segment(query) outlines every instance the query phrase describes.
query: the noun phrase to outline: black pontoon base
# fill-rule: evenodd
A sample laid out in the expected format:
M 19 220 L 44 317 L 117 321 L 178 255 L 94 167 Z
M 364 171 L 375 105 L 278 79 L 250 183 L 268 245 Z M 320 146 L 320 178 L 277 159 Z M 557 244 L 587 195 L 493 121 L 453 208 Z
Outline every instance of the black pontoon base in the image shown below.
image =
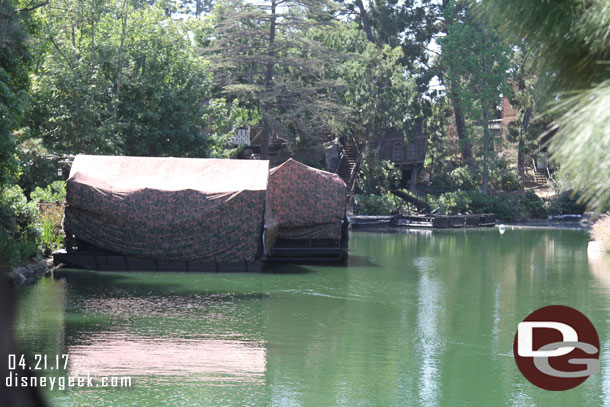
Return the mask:
M 187 272 L 258 272 L 262 271 L 262 263 L 260 260 L 248 262 L 228 262 L 164 261 L 139 258 L 117 254 L 109 254 L 97 252 L 75 252 L 71 253 L 61 252 L 56 252 L 53 256 L 55 265 L 63 264 L 69 267 L 80 268 L 99 271 L 164 271 Z

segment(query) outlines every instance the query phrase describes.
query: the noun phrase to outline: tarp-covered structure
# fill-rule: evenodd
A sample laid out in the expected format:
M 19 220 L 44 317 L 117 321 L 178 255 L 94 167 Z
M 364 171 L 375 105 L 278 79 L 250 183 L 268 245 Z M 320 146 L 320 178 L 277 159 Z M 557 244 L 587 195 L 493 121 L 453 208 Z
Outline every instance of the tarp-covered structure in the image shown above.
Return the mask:
M 264 224 L 272 233 L 275 224 L 272 214 L 266 205 L 269 170 L 269 162 L 261 160 L 238 160 L 77 155 L 74 160 L 67 184 L 67 205 L 64 221 L 65 230 L 80 240 L 108 251 L 128 256 L 169 261 L 237 262 L 257 260 L 263 250 L 261 240 Z
M 269 202 L 275 217 L 279 224 L 278 237 L 289 239 L 341 239 L 342 223 L 345 217 L 347 187 L 339 175 L 314 168 L 290 159 L 279 166 L 271 169 L 269 179 Z

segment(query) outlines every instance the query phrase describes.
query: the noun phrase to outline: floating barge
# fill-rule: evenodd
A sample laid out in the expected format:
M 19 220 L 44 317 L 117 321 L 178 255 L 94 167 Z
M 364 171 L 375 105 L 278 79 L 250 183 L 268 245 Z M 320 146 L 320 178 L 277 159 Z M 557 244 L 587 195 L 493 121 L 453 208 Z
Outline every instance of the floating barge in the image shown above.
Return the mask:
M 337 175 L 290 160 L 270 171 L 268 160 L 187 159 L 183 158 L 100 156 L 77 155 L 74 160 L 67 183 L 67 193 L 63 224 L 66 237 L 66 250 L 54 254 L 54 263 L 102 271 L 233 271 L 241 272 L 261 271 L 264 261 L 308 262 L 329 261 L 343 262 L 347 259 L 348 241 L 348 223 L 345 215 L 346 183 Z
M 395 216 L 365 216 L 355 215 L 349 217 L 349 222 L 352 227 L 362 228 L 366 228 L 368 227 L 373 228 L 380 227 L 391 226 Z
M 355 228 L 365 227 L 376 227 L 391 226 L 420 228 L 433 228 L 437 229 L 460 228 L 493 227 L 496 220 L 494 214 L 478 214 L 476 215 L 423 215 L 401 216 L 354 216 L 350 217 L 351 226 Z

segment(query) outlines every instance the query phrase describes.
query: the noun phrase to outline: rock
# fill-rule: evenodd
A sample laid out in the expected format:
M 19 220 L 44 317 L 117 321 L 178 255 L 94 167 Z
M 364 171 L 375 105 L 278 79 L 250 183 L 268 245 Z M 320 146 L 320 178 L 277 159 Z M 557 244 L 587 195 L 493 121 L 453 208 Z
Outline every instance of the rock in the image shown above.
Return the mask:
M 49 271 L 50 271 L 53 265 L 52 259 L 46 259 L 40 260 L 29 264 L 17 267 L 7 274 L 9 282 L 13 286 L 36 280 L 38 278 L 44 275 Z
M 13 286 L 21 284 L 25 282 L 26 278 L 21 272 L 14 270 L 8 273 L 7 274 L 8 280 L 11 286 Z

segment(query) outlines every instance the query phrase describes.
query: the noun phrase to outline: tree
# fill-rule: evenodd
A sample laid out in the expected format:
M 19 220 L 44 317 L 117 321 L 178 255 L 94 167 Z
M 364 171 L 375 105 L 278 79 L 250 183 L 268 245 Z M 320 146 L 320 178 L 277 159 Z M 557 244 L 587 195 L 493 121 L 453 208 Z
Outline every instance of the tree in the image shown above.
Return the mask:
M 308 33 L 323 25 L 332 25 L 332 8 L 322 1 L 271 0 L 255 4 L 239 0 L 230 0 L 216 4 L 215 12 L 216 26 L 210 38 L 204 40 L 210 45 L 202 50 L 211 60 L 215 78 L 219 82 L 220 92 L 230 98 L 239 98 L 256 106 L 261 113 L 264 131 L 261 146 L 261 159 L 267 159 L 270 136 L 274 132 L 280 134 L 293 144 L 319 141 L 320 137 L 333 132 L 332 118 L 340 110 L 331 97 L 334 82 L 325 80 L 325 72 L 332 69 L 338 57 Z
M 26 5 L 12 0 L 0 0 L 0 187 L 16 178 L 18 170 L 13 132 L 23 126 L 22 119 L 27 106 L 27 91 L 29 87 L 29 74 L 31 69 L 32 55 L 28 45 L 29 35 L 34 25 L 30 14 L 43 3 Z
M 41 137 L 47 146 L 57 152 L 68 153 L 81 153 L 174 156 L 206 156 L 211 139 L 203 118 L 209 106 L 211 77 L 205 60 L 198 54 L 189 37 L 189 26 L 185 23 L 165 17 L 165 11 L 155 5 L 139 5 L 136 9 L 128 0 L 113 0 L 83 3 L 72 0 L 58 0 L 54 8 L 44 11 L 45 24 L 41 41 L 47 44 L 48 52 L 34 78 L 33 93 L 36 107 L 31 116 L 32 137 Z
M 441 60 L 445 71 L 443 79 L 453 100 L 454 108 L 464 112 L 464 117 L 469 117 L 480 126 L 482 134 L 482 172 L 481 189 L 486 194 L 488 190 L 490 161 L 493 157 L 491 149 L 494 141 L 493 136 L 489 129 L 489 123 L 492 118 L 501 95 L 511 92 L 507 82 L 508 77 L 510 48 L 503 44 L 494 30 L 474 20 L 470 7 L 459 0 L 447 2 L 444 12 L 445 20 L 451 22 L 447 30 L 447 35 L 439 40 L 442 52 Z M 459 134 L 461 126 L 466 126 L 456 114 L 456 125 Z M 471 142 L 473 133 L 464 132 L 462 142 L 469 136 Z M 463 146 L 464 155 L 469 156 L 469 150 Z
M 519 112 L 515 121 L 510 124 L 508 130 L 508 140 L 517 143 L 517 166 L 519 175 L 522 180 L 525 173 L 526 156 L 534 152 L 539 146 L 539 137 L 546 132 L 552 123 L 552 117 L 541 112 L 541 108 L 547 101 L 548 97 L 543 90 L 540 79 L 533 68 L 531 58 L 526 54 L 527 45 L 524 41 L 514 47 L 513 60 L 512 64 L 513 68 L 510 79 L 513 90 L 510 100 L 511 105 Z
M 213 9 L 213 0 L 182 0 L 182 5 L 188 12 L 192 14 L 197 18 L 203 14 L 208 13 Z
M 355 55 L 344 63 L 342 71 L 342 76 L 345 83 L 344 100 L 349 112 L 348 122 L 350 130 L 361 140 L 366 141 L 366 145 L 375 148 L 383 136 L 386 130 L 393 127 L 404 128 L 406 123 L 415 119 L 410 108 L 415 92 L 415 85 L 413 80 L 405 76 L 405 69 L 399 62 L 402 56 L 402 50 L 398 47 L 393 49 L 386 45 L 380 50 L 372 44 L 362 44 L 362 49 Z
M 440 20 L 442 8 L 435 1 L 429 0 L 407 0 L 399 2 L 395 0 L 376 0 L 365 3 L 358 0 L 341 0 L 345 14 L 356 22 L 365 34 L 369 42 L 375 44 L 380 50 L 387 46 L 393 50 L 398 47 L 402 49 L 402 53 L 396 61 L 404 70 L 404 75 L 412 81 L 416 88 L 409 91 L 409 106 L 403 106 L 407 119 L 403 124 L 408 135 L 416 134 L 421 126 L 426 127 L 432 118 L 434 100 L 438 95 L 430 86 L 432 79 L 437 73 L 436 68 L 431 62 L 431 58 L 434 54 L 430 47 L 433 39 L 438 33 L 441 28 Z
M 610 66 L 607 62 L 610 58 L 610 11 L 606 0 L 577 1 L 563 0 L 548 2 L 521 0 L 483 0 L 482 11 L 484 18 L 502 22 L 502 31 L 506 38 L 515 43 L 526 40 L 528 48 L 528 55 L 537 62 L 537 74 L 550 82 L 549 93 L 562 92 L 559 105 L 554 106 L 552 112 L 560 116 L 554 123 L 559 130 L 552 139 L 550 146 L 552 157 L 567 172 L 572 176 L 581 193 L 582 198 L 593 207 L 602 210 L 610 208 L 610 165 L 610 133 L 606 130 L 610 119 Z

